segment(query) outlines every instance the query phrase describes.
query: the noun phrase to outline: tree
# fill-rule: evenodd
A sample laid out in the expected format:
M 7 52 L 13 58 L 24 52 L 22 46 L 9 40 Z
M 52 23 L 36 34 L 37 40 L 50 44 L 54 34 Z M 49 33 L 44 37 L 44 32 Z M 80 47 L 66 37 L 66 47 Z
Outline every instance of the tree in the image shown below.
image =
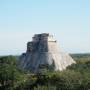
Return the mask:
M 20 75 L 16 67 L 16 58 L 13 56 L 6 56 L 4 57 L 0 57 L 0 85 L 1 87 L 0 88 L 3 90 L 7 90 L 9 88 L 9 90 L 10 90 L 10 88 L 14 88 L 14 84 L 16 80 L 17 82 L 17 78 L 18 79 Z

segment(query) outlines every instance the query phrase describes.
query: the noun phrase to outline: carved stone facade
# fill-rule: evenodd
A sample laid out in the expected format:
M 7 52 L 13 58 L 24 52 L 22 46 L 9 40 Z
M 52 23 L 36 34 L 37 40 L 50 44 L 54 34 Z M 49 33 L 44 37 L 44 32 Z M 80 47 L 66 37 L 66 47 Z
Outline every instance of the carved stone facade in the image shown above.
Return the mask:
M 65 69 L 66 69 L 66 67 L 76 62 L 69 56 L 69 54 L 62 52 L 62 50 L 58 47 L 57 42 L 53 37 L 53 35 L 49 35 L 48 33 L 44 33 L 42 34 L 35 34 L 33 38 L 32 42 L 28 42 L 27 45 L 27 49 L 26 53 L 22 54 L 20 57 L 20 59 L 18 63 L 18 67 L 22 69 L 31 70 L 33 72 L 38 72 L 42 66 L 47 66 L 47 65 L 53 68 L 53 70 L 58 71 L 56 70 L 61 71 Z

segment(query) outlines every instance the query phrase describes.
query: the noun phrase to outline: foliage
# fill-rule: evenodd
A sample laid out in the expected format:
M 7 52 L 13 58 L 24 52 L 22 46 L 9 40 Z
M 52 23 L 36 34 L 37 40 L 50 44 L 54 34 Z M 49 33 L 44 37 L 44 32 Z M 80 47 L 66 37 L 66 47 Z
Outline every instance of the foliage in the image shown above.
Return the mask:
M 46 85 L 42 86 L 38 85 L 37 87 L 34 87 L 34 90 L 56 90 L 56 87 L 54 86 L 50 86 L 52 85 L 44 86 Z
M 57 71 L 49 71 L 47 67 L 42 69 L 42 71 L 40 73 L 34 74 L 30 72 L 24 71 L 17 69 L 16 65 L 17 59 L 16 61 L 16 57 L 12 56 L 0 57 L 0 90 L 89 90 L 90 88 L 90 54 L 73 54 L 75 55 L 70 55 L 76 60 L 77 64 L 74 64 L 70 66 L 65 70 L 60 72 L 59 71 L 55 72 Z
M 16 65 L 16 58 L 13 56 L 6 56 L 4 57 L 0 57 L 0 89 L 3 90 L 10 90 L 14 88 L 15 84 L 16 82 L 17 84 L 17 81 L 21 79 L 21 74 L 19 70 L 17 70 Z

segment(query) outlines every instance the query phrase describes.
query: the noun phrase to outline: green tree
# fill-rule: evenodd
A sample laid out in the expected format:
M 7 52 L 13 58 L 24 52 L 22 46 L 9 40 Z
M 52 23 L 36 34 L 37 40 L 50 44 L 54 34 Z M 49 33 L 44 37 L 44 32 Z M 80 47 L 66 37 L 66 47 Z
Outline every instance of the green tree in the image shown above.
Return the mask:
M 15 82 L 19 79 L 20 75 L 20 74 L 16 67 L 16 58 L 13 56 L 6 56 L 4 57 L 0 57 L 0 85 L 1 87 L 0 88 L 3 90 L 8 90 L 9 88 L 9 90 L 13 88 L 14 88 L 14 86 Z

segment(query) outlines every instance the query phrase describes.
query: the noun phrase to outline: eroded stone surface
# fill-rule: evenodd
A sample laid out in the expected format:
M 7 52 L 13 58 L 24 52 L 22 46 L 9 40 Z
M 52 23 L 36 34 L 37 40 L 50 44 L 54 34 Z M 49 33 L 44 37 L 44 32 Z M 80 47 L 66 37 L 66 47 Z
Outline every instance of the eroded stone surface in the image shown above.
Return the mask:
M 45 65 L 45 66 L 49 65 L 48 66 L 52 67 L 52 69 L 58 71 L 56 70 L 61 71 L 65 69 L 66 69 L 66 67 L 76 62 L 69 56 L 69 54 L 62 52 L 62 50 L 58 47 L 57 42 L 53 37 L 54 36 L 47 34 L 49 33 L 44 33 L 42 34 L 35 34 L 32 41 L 27 43 L 27 49 L 26 53 L 23 53 L 20 57 L 20 59 L 18 63 L 19 68 L 25 69 L 27 70 L 31 70 L 33 72 L 38 72 L 40 69 L 41 68 Z

